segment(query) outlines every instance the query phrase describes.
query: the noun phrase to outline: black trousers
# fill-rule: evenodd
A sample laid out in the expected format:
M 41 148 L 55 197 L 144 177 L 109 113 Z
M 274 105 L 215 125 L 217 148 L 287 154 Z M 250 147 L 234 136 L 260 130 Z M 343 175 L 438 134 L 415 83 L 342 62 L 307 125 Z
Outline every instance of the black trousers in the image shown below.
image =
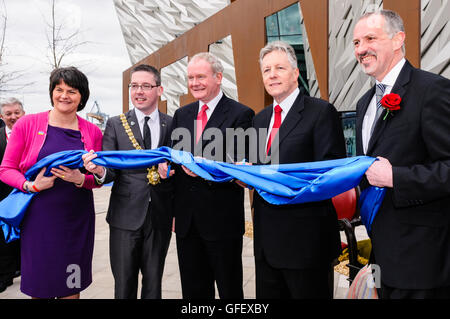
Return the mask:
M 165 230 L 156 229 L 151 226 L 150 207 L 146 218 L 142 227 L 135 231 L 124 230 L 110 226 L 110 261 L 115 283 L 115 299 L 137 299 L 138 281 L 138 276 L 140 270 L 142 274 L 142 280 L 141 299 L 161 299 L 162 282 L 165 260 L 170 242 L 171 234 L 171 229 Z
M 315 268 L 307 269 L 280 269 L 272 267 L 264 256 L 260 259 L 255 259 L 256 287 L 256 299 L 332 299 L 332 293 L 329 282 L 330 278 L 330 267 Z
M 6 282 L 11 280 L 14 276 L 16 271 L 20 270 L 20 240 L 16 240 L 10 243 L 5 243 L 4 235 L 2 230 L 0 227 L 0 282 Z
M 182 288 L 182 294 L 184 299 L 215 299 L 215 288 L 214 284 L 216 283 L 220 299 L 243 299 L 243 280 L 242 257 L 242 237 L 226 239 L 214 241 L 203 240 L 192 225 L 191 230 L 186 237 L 182 238 L 177 235 L 177 250 Z

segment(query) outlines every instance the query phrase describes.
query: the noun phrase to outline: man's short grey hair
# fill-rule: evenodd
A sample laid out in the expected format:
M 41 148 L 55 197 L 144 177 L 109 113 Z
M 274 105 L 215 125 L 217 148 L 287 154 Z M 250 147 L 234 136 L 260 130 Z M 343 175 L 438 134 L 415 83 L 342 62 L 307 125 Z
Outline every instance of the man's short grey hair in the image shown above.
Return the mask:
M 21 101 L 16 98 L 12 97 L 6 99 L 1 101 L 0 104 L 0 111 L 3 115 L 3 107 L 7 105 L 9 105 L 18 104 L 21 110 L 24 111 L 23 105 Z
M 405 32 L 404 24 L 402 19 L 399 14 L 391 10 L 386 10 L 381 10 L 376 11 L 372 12 L 369 12 L 363 15 L 358 21 L 365 19 L 373 15 L 379 15 L 383 16 L 385 20 L 384 29 L 386 33 L 391 39 L 399 32 Z M 403 53 L 405 53 L 405 49 L 404 44 L 402 48 Z
M 201 52 L 196 54 L 190 59 L 189 63 L 196 62 L 194 61 L 200 60 L 204 60 L 210 64 L 214 75 L 218 73 L 223 73 L 224 69 L 223 65 L 222 64 L 218 58 L 214 55 L 208 52 Z
M 294 69 L 298 67 L 297 62 L 297 58 L 295 52 L 295 51 L 291 45 L 283 41 L 274 41 L 266 44 L 266 46 L 260 50 L 260 54 L 259 59 L 260 65 L 262 65 L 263 58 L 268 54 L 274 51 L 281 51 L 286 53 L 290 64 Z

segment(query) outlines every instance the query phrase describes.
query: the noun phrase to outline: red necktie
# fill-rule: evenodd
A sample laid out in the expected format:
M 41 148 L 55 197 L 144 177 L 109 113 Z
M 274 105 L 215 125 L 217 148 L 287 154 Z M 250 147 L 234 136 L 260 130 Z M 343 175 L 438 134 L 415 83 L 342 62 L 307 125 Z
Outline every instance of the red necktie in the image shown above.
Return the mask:
M 207 116 L 206 111 L 208 108 L 208 107 L 205 103 L 202 107 L 202 108 L 197 117 L 197 121 L 196 138 L 196 142 L 197 144 L 199 140 L 206 125 L 208 119 Z
M 275 114 L 274 119 L 274 121 L 272 129 L 270 133 L 269 139 L 267 145 L 267 151 L 266 149 L 267 154 L 268 154 L 271 147 L 271 144 L 278 131 L 281 124 L 281 116 L 282 108 L 278 105 L 276 105 L 274 109 Z

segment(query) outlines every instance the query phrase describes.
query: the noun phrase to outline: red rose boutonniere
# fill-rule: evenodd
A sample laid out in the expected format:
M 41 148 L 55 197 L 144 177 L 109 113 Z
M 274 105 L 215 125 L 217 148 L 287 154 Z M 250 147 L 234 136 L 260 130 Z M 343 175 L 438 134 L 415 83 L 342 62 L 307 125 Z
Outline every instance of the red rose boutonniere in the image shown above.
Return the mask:
M 387 120 L 386 119 L 389 113 L 398 110 L 400 110 L 400 106 L 401 98 L 398 94 L 392 93 L 385 95 L 381 100 L 381 104 L 387 111 L 386 115 L 384 116 L 383 120 Z

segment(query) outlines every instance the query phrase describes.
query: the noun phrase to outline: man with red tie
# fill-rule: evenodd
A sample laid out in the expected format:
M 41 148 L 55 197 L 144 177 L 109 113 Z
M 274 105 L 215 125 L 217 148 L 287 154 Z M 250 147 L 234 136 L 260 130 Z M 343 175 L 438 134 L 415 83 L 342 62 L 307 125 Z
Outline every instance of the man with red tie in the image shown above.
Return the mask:
M 336 214 L 331 200 L 293 205 L 273 205 L 266 202 L 255 191 L 254 198 L 254 245 L 256 276 L 256 298 L 332 298 L 329 282 L 330 263 L 340 254 L 340 240 Z M 336 109 L 326 101 L 304 95 L 298 88 L 299 71 L 294 49 L 286 42 L 276 41 L 266 45 L 260 52 L 260 63 L 265 90 L 274 98 L 272 106 L 267 107 L 254 117 L 253 126 L 258 134 L 258 146 L 264 145 L 266 151 L 257 153 L 267 154 L 267 158 L 258 158 L 258 164 L 282 164 L 321 161 L 345 157 L 345 145 L 343 133 Z
M 168 174 L 173 175 L 175 187 L 174 211 L 175 215 L 175 230 L 183 298 L 192 299 L 215 299 L 215 282 L 220 298 L 243 298 L 242 252 L 242 237 L 244 233 L 244 191 L 235 183 L 213 183 L 199 177 L 183 166 L 178 166 Z M 193 153 L 195 155 L 223 162 L 237 162 L 247 158 L 248 154 L 239 154 L 236 147 L 230 147 L 230 143 L 237 144 L 238 140 L 227 138 L 226 129 L 241 128 L 245 130 L 250 127 L 254 112 L 249 108 L 225 96 L 221 89 L 223 74 L 223 67 L 220 61 L 210 53 L 199 53 L 192 57 L 188 65 L 188 86 L 191 93 L 198 101 L 179 108 L 174 115 L 172 125 L 172 147 Z M 162 179 L 167 176 L 168 164 L 161 164 L 159 169 Z
M 2 230 L 0 228 L 0 293 L 13 283 L 13 278 L 20 272 L 20 245 L 18 240 L 8 244 L 5 242 Z M 0 118 L 5 122 L 5 126 L 0 128 L 0 163 L 3 158 L 7 143 L 13 127 L 17 120 L 25 114 L 22 103 L 17 98 L 10 98 L 0 103 Z M 10 186 L 0 181 L 0 200 L 2 200 L 9 195 L 12 190 Z

